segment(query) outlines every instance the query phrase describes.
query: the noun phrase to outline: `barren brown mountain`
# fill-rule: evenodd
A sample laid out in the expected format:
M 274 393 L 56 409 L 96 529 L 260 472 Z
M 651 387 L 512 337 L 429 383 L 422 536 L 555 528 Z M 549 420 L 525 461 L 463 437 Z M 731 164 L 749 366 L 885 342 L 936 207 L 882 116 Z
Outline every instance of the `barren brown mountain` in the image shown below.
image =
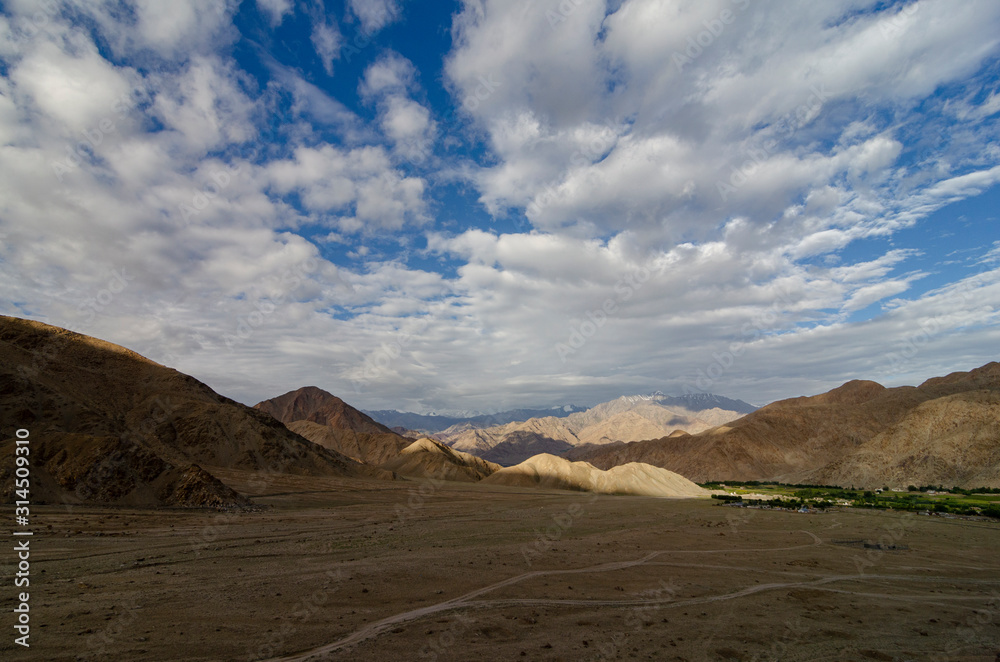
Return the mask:
M 407 447 L 396 457 L 381 465 L 386 469 L 401 475 L 425 478 L 466 482 L 476 482 L 499 470 L 501 466 L 472 455 L 452 449 L 430 438 L 424 437 L 414 442 Z
M 602 469 L 637 460 L 672 470 L 697 481 L 718 480 L 773 480 L 878 487 L 889 481 L 898 484 L 943 484 L 967 487 L 1000 486 L 1000 437 L 997 425 L 998 412 L 996 396 L 1000 389 L 1000 363 L 991 363 L 970 372 L 961 372 L 929 380 L 918 387 L 886 388 L 872 381 L 853 381 L 822 395 L 778 401 L 731 423 L 689 436 L 669 437 L 592 451 L 584 458 Z
M 888 485 L 901 488 L 909 485 L 980 486 L 1000 486 L 1000 390 L 974 390 L 934 399 L 920 404 L 898 422 L 863 444 L 845 459 L 832 463 L 811 476 L 811 481 L 827 484 L 853 484 L 859 487 L 872 488 Z
M 214 467 L 251 469 L 266 477 L 267 473 L 385 477 L 392 475 L 361 464 L 292 433 L 272 417 L 221 396 L 201 382 L 122 347 L 84 335 L 34 321 L 0 315 L 0 425 L 9 434 L 20 427 L 29 430 L 32 468 L 32 497 L 35 502 L 75 501 L 141 505 L 224 506 L 243 504 L 244 499 L 213 476 Z M 4 500 L 10 498 L 13 482 L 12 464 L 5 462 L 0 484 Z M 0 441 L 0 456 L 13 455 L 14 438 Z
M 322 446 L 371 465 L 380 465 L 397 455 L 414 441 L 400 435 L 326 391 L 314 386 L 308 386 L 259 403 L 253 408 L 266 412 L 283 423 L 296 433 Z

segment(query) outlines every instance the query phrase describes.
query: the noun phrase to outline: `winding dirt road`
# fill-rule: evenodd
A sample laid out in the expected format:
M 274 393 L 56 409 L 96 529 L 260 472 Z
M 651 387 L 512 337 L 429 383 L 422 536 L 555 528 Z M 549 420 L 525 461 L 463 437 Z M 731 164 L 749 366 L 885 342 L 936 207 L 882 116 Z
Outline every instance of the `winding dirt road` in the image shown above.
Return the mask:
M 941 578 L 916 575 L 843 574 L 802 581 L 779 582 L 756 585 L 730 593 L 679 600 L 675 598 L 624 600 L 525 598 L 515 599 L 475 600 L 480 596 L 532 578 L 547 576 L 610 572 L 648 564 L 661 555 L 735 553 L 789 551 L 824 545 L 823 541 L 813 533 L 802 530 L 814 540 L 807 544 L 776 548 L 689 550 L 659 550 L 634 560 L 601 564 L 584 568 L 530 571 L 442 602 L 397 614 L 373 623 L 340 640 L 294 655 L 271 659 L 266 662 L 304 662 L 322 659 L 325 655 L 375 637 L 405 622 L 417 620 L 433 614 L 456 609 L 494 609 L 516 606 L 647 607 L 680 608 L 743 598 L 754 594 L 768 591 L 801 588 L 904 601 L 982 601 L 981 596 L 946 596 L 930 594 L 904 595 L 855 591 L 824 586 L 839 582 L 882 580 L 924 583 L 953 582 L 989 585 L 1000 585 L 1000 580 L 988 580 Z M 715 567 L 708 564 L 675 564 L 696 567 Z
M 600 573 L 616 571 L 646 564 L 664 554 L 694 554 L 741 553 L 787 551 L 823 545 L 823 541 L 812 532 L 801 531 L 812 538 L 814 542 L 788 547 L 735 550 L 731 549 L 696 550 L 659 550 L 634 560 L 600 564 L 595 566 L 574 569 L 530 571 L 484 587 L 455 598 L 391 616 L 371 624 L 340 640 L 298 654 L 272 659 L 267 662 L 303 662 L 320 659 L 327 654 L 377 636 L 402 623 L 423 618 L 432 614 L 460 608 L 498 608 L 508 606 L 619 606 L 623 607 L 669 605 L 676 607 L 741 598 L 757 592 L 803 586 L 812 586 L 858 578 L 858 574 L 823 578 L 819 580 L 759 585 L 727 594 L 679 601 L 674 599 L 630 600 L 574 600 L 526 599 L 475 600 L 478 596 L 533 578 L 545 576 Z

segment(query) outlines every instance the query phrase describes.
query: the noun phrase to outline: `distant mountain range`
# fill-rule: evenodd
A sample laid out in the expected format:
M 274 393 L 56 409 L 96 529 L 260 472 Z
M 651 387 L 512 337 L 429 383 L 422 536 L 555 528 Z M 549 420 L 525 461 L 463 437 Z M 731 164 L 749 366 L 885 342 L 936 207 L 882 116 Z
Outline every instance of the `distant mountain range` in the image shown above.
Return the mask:
M 695 393 L 678 396 L 669 396 L 656 392 L 648 396 L 631 396 L 635 397 L 648 397 L 659 404 L 667 406 L 682 407 L 690 411 L 697 412 L 716 408 L 727 411 L 734 411 L 741 414 L 750 414 L 759 408 L 742 400 L 733 399 L 710 393 Z
M 515 409 L 492 414 L 484 414 L 467 417 L 462 417 L 402 412 L 394 410 L 362 410 L 369 416 L 376 421 L 390 428 L 400 428 L 428 434 L 439 432 L 456 425 L 468 425 L 474 427 L 487 427 L 546 416 L 563 417 L 585 410 L 572 404 L 548 408 L 536 409 Z
M 616 399 L 564 417 L 543 416 L 490 427 L 459 424 L 436 433 L 434 437 L 453 447 L 505 466 L 517 464 L 539 453 L 563 455 L 581 448 L 661 437 L 675 431 L 698 432 L 736 419 L 755 408 L 747 403 L 709 394 L 670 396 L 657 392 L 649 395 L 622 396 Z M 720 405 L 731 406 L 735 409 L 721 409 Z
M 455 426 L 479 429 L 547 417 L 564 418 L 576 413 L 584 412 L 588 409 L 571 404 L 544 408 L 525 408 L 508 410 L 493 414 L 486 414 L 464 417 L 413 413 L 394 410 L 362 410 L 373 419 L 389 428 L 410 430 L 424 434 L 434 434 Z M 681 407 L 693 412 L 697 412 L 715 408 L 745 414 L 755 411 L 757 407 L 746 402 L 708 393 L 699 393 L 676 396 L 669 396 L 659 392 L 646 395 L 621 396 L 632 402 L 653 402 L 666 406 Z

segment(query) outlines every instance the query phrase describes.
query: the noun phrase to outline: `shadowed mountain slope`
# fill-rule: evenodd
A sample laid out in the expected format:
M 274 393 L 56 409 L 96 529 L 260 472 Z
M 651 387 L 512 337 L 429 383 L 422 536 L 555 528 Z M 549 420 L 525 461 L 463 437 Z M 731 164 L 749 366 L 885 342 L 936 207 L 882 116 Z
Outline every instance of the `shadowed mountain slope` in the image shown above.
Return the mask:
M 390 429 L 326 391 L 314 386 L 306 386 L 271 399 L 256 404 L 254 408 L 267 412 L 283 423 L 287 423 L 303 420 L 347 430 L 366 433 L 391 433 Z
M 480 451 L 480 457 L 503 466 L 512 466 L 520 463 L 538 454 L 547 453 L 562 456 L 576 447 L 565 441 L 552 439 L 540 433 L 522 430 L 516 430 L 505 435 L 503 441 L 485 451 Z
M 260 402 L 253 408 L 269 414 L 302 436 L 322 446 L 371 465 L 379 465 L 396 456 L 414 440 L 400 435 L 326 391 L 314 386 L 307 386 L 274 398 Z

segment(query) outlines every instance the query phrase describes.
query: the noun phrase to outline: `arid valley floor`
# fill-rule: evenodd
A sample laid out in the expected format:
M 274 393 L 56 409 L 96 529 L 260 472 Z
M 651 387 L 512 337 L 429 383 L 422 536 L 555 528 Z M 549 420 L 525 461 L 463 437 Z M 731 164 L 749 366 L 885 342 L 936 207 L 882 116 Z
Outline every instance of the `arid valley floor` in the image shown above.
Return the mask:
M 0 647 L 5 660 L 617 660 L 1000 660 L 1000 524 L 887 512 L 842 511 L 814 514 L 723 507 L 708 499 L 671 500 L 413 481 L 377 482 L 328 478 L 266 477 L 220 470 L 221 477 L 264 508 L 250 513 L 39 506 L 33 510 L 37 533 L 32 542 L 32 646 L 15 650 L 8 636 Z M 1 608 L 9 614 L 14 602 L 8 591 Z M 866 547 L 861 540 L 897 548 Z

